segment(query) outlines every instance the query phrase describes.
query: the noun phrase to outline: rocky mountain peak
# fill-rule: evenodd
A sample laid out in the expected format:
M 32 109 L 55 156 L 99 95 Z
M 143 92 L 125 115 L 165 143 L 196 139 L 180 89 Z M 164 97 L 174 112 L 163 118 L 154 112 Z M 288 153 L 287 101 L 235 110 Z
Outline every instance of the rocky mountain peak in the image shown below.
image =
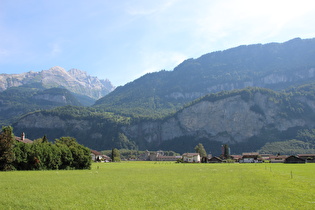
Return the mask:
M 84 71 L 77 69 L 72 69 L 68 71 L 61 67 L 56 66 L 47 70 L 43 70 L 39 72 L 30 72 L 19 74 L 0 74 L 0 91 L 3 91 L 11 87 L 17 87 L 23 85 L 36 83 L 40 83 L 46 88 L 61 87 L 65 88 L 74 93 L 94 99 L 98 99 L 104 96 L 110 92 L 115 88 L 109 80 L 101 80 L 96 77 L 90 76 Z
M 88 77 L 87 73 L 84 71 L 77 69 L 74 68 L 69 70 L 68 69 L 68 73 L 73 76 L 77 78 L 79 78 Z

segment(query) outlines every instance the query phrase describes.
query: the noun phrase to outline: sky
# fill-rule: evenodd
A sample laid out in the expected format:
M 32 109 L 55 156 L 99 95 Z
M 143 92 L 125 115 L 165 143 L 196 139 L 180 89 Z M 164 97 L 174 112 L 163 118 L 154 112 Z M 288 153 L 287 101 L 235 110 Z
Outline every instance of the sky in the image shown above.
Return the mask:
M 0 73 L 17 74 L 25 72 L 46 70 L 57 65 L 67 70 L 74 68 L 85 71 L 92 76 L 96 76 L 101 79 L 109 79 L 113 85 L 118 86 L 131 82 L 147 73 L 163 70 L 172 70 L 179 64 L 189 58 L 197 58 L 204 54 L 239 46 L 259 43 L 284 42 L 297 37 L 304 38 L 315 38 L 315 0 L 309 0 L 187 0 L 26 0 L 0 0 Z

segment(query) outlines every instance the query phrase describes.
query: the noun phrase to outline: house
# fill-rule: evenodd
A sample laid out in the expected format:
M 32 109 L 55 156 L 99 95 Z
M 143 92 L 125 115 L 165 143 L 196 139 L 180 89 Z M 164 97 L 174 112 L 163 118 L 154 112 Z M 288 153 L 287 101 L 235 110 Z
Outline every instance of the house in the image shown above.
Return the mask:
M 293 155 L 292 155 L 288 157 L 287 157 L 284 162 L 285 163 L 305 163 L 306 161 L 306 160 Z
M 297 156 L 302 159 L 303 159 L 308 163 L 315 163 L 315 154 L 298 154 Z
M 102 155 L 102 160 L 105 162 L 110 162 L 113 160 L 111 158 L 106 155 Z
M 208 160 L 208 163 L 221 163 L 224 161 L 219 157 L 215 157 L 215 156 L 211 158 Z
M 15 137 L 16 140 L 20 142 L 27 143 L 33 143 L 33 141 L 29 139 L 25 138 L 25 134 L 23 131 L 21 134 L 21 137 Z
M 262 162 L 262 160 L 259 156 L 259 153 L 255 152 L 251 153 L 244 153 L 242 154 L 242 158 L 240 159 L 239 160 L 240 163 L 255 163 Z
M 97 161 L 101 161 L 103 157 L 102 158 L 103 155 L 99 152 L 95 150 L 91 150 L 91 156 L 92 160 L 96 162 Z
M 260 154 L 260 156 L 263 162 L 266 162 L 270 160 L 270 156 L 274 156 L 271 154 Z
M 182 156 L 183 162 L 192 163 L 200 163 L 200 157 L 199 153 L 184 153 Z
M 230 158 L 236 162 L 239 162 L 240 159 L 242 159 L 242 155 L 230 155 Z
M 182 158 L 182 156 L 166 156 L 164 155 L 164 151 L 160 150 L 155 152 L 151 152 L 147 150 L 146 150 L 144 154 L 140 155 L 139 159 L 141 160 L 150 161 L 177 161 L 177 160 Z
M 270 163 L 284 163 L 286 158 L 289 156 L 286 155 L 272 155 L 269 157 Z

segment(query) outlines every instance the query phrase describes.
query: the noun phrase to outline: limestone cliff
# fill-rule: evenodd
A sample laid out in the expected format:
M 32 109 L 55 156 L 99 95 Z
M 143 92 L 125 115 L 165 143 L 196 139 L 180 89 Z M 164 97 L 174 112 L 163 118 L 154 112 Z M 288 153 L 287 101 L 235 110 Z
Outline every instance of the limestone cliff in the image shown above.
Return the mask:
M 181 110 L 173 116 L 158 122 L 145 121 L 138 124 L 123 127 L 125 134 L 132 139 L 143 139 L 147 142 L 157 142 L 160 144 L 163 142 L 186 136 L 190 136 L 192 141 L 199 139 L 206 139 L 210 141 L 217 141 L 223 143 L 235 144 L 245 142 L 254 137 L 261 136 L 267 129 L 279 132 L 285 132 L 292 128 L 305 127 L 314 127 L 315 123 L 309 116 L 314 116 L 315 110 L 315 101 L 302 96 L 289 100 L 294 100 L 297 105 L 302 107 L 303 111 L 298 111 L 296 105 L 291 105 L 290 109 L 297 109 L 291 112 L 285 103 L 279 101 L 287 99 L 280 99 L 279 96 L 262 91 L 257 91 L 252 94 L 249 99 L 244 97 L 241 93 L 213 101 L 205 99 L 195 103 Z

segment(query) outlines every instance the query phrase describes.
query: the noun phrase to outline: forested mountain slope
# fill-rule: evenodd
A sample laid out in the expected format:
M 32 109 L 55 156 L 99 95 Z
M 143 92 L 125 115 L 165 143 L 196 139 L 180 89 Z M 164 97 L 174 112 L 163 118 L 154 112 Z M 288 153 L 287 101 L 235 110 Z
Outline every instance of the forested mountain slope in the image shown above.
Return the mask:
M 62 106 L 70 105 L 75 106 L 83 106 L 67 89 L 60 88 L 56 88 L 44 89 L 38 84 L 36 88 L 25 85 L 17 87 L 11 87 L 0 93 L 0 125 L 9 125 L 14 122 L 18 120 L 22 115 L 38 110 L 51 109 L 55 107 Z
M 204 96 L 181 109 L 177 112 L 162 119 L 156 120 L 142 120 L 129 118 L 110 113 L 98 112 L 97 109 L 89 108 L 66 107 L 48 111 L 43 111 L 27 115 L 13 125 L 16 131 L 28 133 L 30 138 L 38 138 L 45 134 L 51 139 L 66 135 L 76 137 L 78 142 L 92 148 L 100 150 L 108 149 L 112 147 L 122 148 L 155 149 L 173 150 L 180 153 L 190 151 L 198 143 L 203 143 L 207 151 L 212 151 L 214 155 L 220 152 L 221 143 L 228 143 L 234 153 L 257 150 L 268 142 L 289 140 L 295 138 L 300 130 L 315 129 L 315 83 L 290 89 L 285 92 L 276 92 L 269 89 L 255 88 L 248 88 L 240 90 L 226 91 Z
M 315 39 L 303 39 L 297 38 L 284 43 L 258 44 L 238 47 L 222 51 L 214 52 L 204 55 L 196 59 L 189 59 L 180 64 L 172 71 L 163 71 L 147 74 L 136 80 L 121 87 L 115 88 L 117 89 L 96 102 L 95 107 L 101 107 L 106 110 L 129 115 L 136 115 L 152 117 L 162 117 L 173 112 L 181 107 L 186 103 L 203 96 L 207 94 L 227 90 L 241 89 L 250 86 L 269 88 L 276 90 L 284 89 L 290 86 L 308 83 L 314 80 L 315 76 Z

